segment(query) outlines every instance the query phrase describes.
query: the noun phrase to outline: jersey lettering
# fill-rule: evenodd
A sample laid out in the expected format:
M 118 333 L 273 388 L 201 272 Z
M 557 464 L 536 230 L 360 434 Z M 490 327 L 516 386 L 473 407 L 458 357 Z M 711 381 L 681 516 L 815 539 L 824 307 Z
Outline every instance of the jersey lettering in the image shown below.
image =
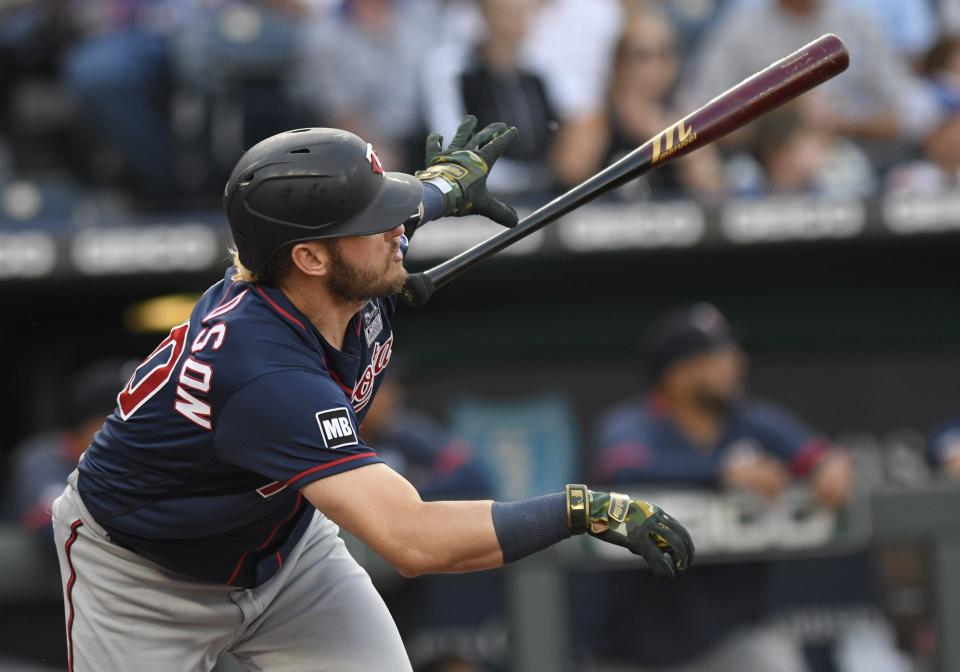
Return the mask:
M 184 362 L 179 374 L 174 405 L 175 410 L 187 419 L 208 431 L 212 429 L 212 407 L 208 402 L 195 396 L 194 392 L 206 394 L 210 392 L 212 386 L 213 372 L 213 365 L 188 356 Z M 226 333 L 226 324 L 219 323 L 209 328 L 201 329 L 190 348 L 194 354 L 208 345 L 214 350 L 220 349 Z
M 226 334 L 226 323 L 218 323 L 210 328 L 203 328 L 196 337 L 191 347 L 191 352 L 195 353 L 205 348 L 211 339 L 213 339 L 213 344 L 212 349 L 215 351 L 220 349 Z
M 325 447 L 331 449 L 358 444 L 358 439 L 351 422 L 349 410 L 345 406 L 316 413 L 316 417 Z
M 351 403 L 355 411 L 360 411 L 369 403 L 373 395 L 375 377 L 385 370 L 391 358 L 394 339 L 392 334 L 385 342 L 374 344 L 371 361 L 359 378 L 351 397 Z
M 205 393 L 210 391 L 213 370 L 211 365 L 197 360 L 189 356 L 185 361 L 179 377 L 178 382 L 182 385 L 193 389 Z
M 128 420 L 138 409 L 158 392 L 169 380 L 176 365 L 183 353 L 190 322 L 186 322 L 173 328 L 170 333 L 144 361 L 136 369 L 127 384 L 118 395 L 117 400 L 119 415 L 124 420 Z
M 212 424 L 210 419 L 212 411 L 211 406 L 207 403 L 195 397 L 179 384 L 176 390 L 177 395 L 177 399 L 175 403 L 175 410 L 190 421 L 207 430 L 212 430 Z

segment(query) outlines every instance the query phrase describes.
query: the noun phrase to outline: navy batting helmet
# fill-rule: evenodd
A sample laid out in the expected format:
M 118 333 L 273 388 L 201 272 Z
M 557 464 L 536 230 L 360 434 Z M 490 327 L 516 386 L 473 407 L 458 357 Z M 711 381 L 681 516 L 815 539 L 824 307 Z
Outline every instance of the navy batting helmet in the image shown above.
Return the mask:
M 272 136 L 251 147 L 237 163 L 225 189 L 224 204 L 240 260 L 245 267 L 261 274 L 273 255 L 288 243 L 342 236 L 363 235 L 385 232 L 403 223 L 418 211 L 422 197 L 422 185 L 415 177 L 401 173 L 385 172 L 371 145 L 348 131 L 325 128 L 308 128 L 289 131 Z

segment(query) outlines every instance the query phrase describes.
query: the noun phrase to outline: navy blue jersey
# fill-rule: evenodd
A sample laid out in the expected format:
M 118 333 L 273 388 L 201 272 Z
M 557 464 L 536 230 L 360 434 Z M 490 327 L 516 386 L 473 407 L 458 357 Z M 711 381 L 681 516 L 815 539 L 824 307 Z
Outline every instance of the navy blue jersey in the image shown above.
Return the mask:
M 599 478 L 607 482 L 635 483 L 640 482 L 655 482 L 710 486 L 718 485 L 723 466 L 732 453 L 754 451 L 766 453 L 787 464 L 795 475 L 805 475 L 829 448 L 828 442 L 786 411 L 766 402 L 748 401 L 739 405 L 730 413 L 719 441 L 710 451 L 693 444 L 681 431 L 666 412 L 651 397 L 644 401 L 626 403 L 611 410 L 599 423 L 597 441 Z
M 405 410 L 399 413 L 382 434 L 375 438 L 379 453 L 386 464 L 402 475 L 415 486 L 423 499 L 427 501 L 445 500 L 482 499 L 490 497 L 493 490 L 491 475 L 483 465 L 475 459 L 471 445 L 456 437 L 423 414 Z
M 276 286 L 231 281 L 232 269 L 197 302 L 188 322 L 174 328 L 137 370 L 118 396 L 118 405 L 80 461 L 78 486 L 83 502 L 114 541 L 167 568 L 201 580 L 253 587 L 275 574 L 307 525 L 314 509 L 298 491 L 310 482 L 381 460 L 359 437 L 358 430 L 392 354 L 395 298 L 369 300 L 350 323 L 342 350 L 332 347 Z
M 6 500 L 7 515 L 26 531 L 53 540 L 51 511 L 52 503 L 62 492 L 68 476 L 75 469 L 78 439 L 67 432 L 41 434 L 29 437 L 16 447 L 11 459 Z
M 587 623 L 591 646 L 610 659 L 647 667 L 681 665 L 697 658 L 740 629 L 760 624 L 769 615 L 767 599 L 771 565 L 763 561 L 699 566 L 676 582 L 661 582 L 649 572 L 620 572 L 614 580 L 602 574 L 591 587 L 592 611 L 588 612 L 594 623 Z M 742 403 L 728 416 L 721 438 L 709 450 L 693 445 L 654 397 L 619 405 L 603 417 L 597 429 L 599 478 L 610 484 L 655 484 L 713 488 L 720 486 L 723 464 L 737 451 L 761 451 L 782 461 L 798 476 L 808 471 L 828 449 L 828 442 L 787 412 L 769 403 L 750 401 Z M 657 605 L 656 618 L 637 619 L 636 596 L 641 594 L 645 603 Z M 683 646 L 663 646 L 664 641 L 681 641 Z

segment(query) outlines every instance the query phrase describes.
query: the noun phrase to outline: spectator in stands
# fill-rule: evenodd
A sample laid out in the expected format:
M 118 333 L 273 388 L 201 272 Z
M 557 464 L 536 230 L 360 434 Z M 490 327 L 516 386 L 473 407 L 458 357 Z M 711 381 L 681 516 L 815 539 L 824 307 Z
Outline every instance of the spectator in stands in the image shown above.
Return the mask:
M 428 417 L 403 407 L 404 390 L 399 378 L 403 368 L 394 366 L 387 372 L 361 428 L 361 434 L 365 440 L 374 442 L 382 459 L 411 482 L 425 500 L 452 499 L 475 499 L 489 496 L 493 490 L 490 475 L 472 457 L 470 445 L 454 437 Z
M 873 192 L 876 181 L 869 159 L 855 144 L 825 128 L 814 125 L 802 112 L 802 105 L 798 103 L 780 109 L 763 117 L 748 128 L 750 156 L 742 154 L 728 161 L 730 178 L 740 195 L 795 194 L 835 197 L 866 196 Z
M 106 360 L 91 364 L 77 372 L 66 386 L 63 402 L 65 430 L 42 433 L 27 438 L 14 449 L 6 492 L 7 499 L 5 508 L 9 517 L 26 531 L 52 542 L 51 504 L 62 492 L 68 475 L 75 467 L 81 455 L 114 407 L 116 396 L 126 383 L 125 368 L 120 361 Z
M 676 83 L 680 64 L 675 32 L 666 16 L 652 2 L 638 2 L 629 4 L 628 19 L 615 49 L 608 110 L 596 141 L 591 144 L 595 151 L 578 153 L 578 158 L 584 165 L 576 173 L 584 178 L 625 155 L 657 134 L 683 115 L 672 106 L 671 96 Z M 726 186 L 721 159 L 717 148 L 711 145 L 703 148 L 693 156 L 684 157 L 622 188 L 619 192 L 622 196 L 675 197 L 684 193 L 703 198 L 719 196 L 725 192 Z
M 829 2 L 841 3 L 847 8 L 868 17 L 883 34 L 886 40 L 895 52 L 912 63 L 918 62 L 936 39 L 938 18 L 932 0 L 825 0 Z M 769 4 L 772 0 L 732 0 L 742 7 L 757 8 Z
M 931 194 L 956 189 L 960 184 L 960 35 L 946 35 L 931 49 L 922 62 L 921 70 L 939 105 L 939 118 L 929 134 L 922 141 L 923 157 L 919 160 L 901 164 L 893 169 L 888 176 L 889 191 Z
M 745 360 L 723 316 L 711 305 L 699 304 L 670 313 L 655 324 L 649 341 L 648 368 L 653 389 L 645 400 L 628 402 L 610 411 L 600 422 L 597 441 L 599 471 L 595 476 L 599 482 L 629 484 L 646 483 L 743 490 L 773 501 L 796 479 L 808 478 L 815 501 L 828 509 L 844 505 L 851 491 L 851 463 L 846 454 L 774 404 L 743 399 Z M 733 670 L 755 672 L 804 670 L 798 646 L 781 635 L 759 626 L 766 610 L 764 584 L 768 565 L 755 562 L 726 565 L 703 565 L 685 581 L 664 591 L 651 582 L 647 572 L 635 572 L 633 589 L 624 589 L 621 576 L 617 593 L 606 591 L 607 604 L 597 604 L 600 618 L 591 639 L 617 663 L 627 663 L 645 670 Z M 645 603 L 656 605 L 656 617 L 638 624 L 634 601 L 636 595 L 643 595 Z
M 315 0 L 220 0 L 212 4 L 187 0 L 98 0 L 69 4 L 79 38 L 63 58 L 63 78 L 83 119 L 119 160 L 122 165 L 102 172 L 108 180 L 129 180 L 140 205 L 168 208 L 211 183 L 223 184 L 209 167 L 222 145 L 224 137 L 240 126 L 226 162 L 231 166 L 244 147 L 286 125 L 283 113 L 290 107 L 280 94 L 282 86 L 271 87 L 266 104 L 250 95 L 249 80 L 262 84 L 286 75 L 292 62 L 297 24 Z M 178 115 L 182 123 L 175 123 L 174 98 L 189 84 L 208 101 L 218 97 L 210 142 L 186 161 L 183 121 L 197 112 Z M 191 134 L 202 136 L 205 120 L 192 119 Z M 252 116 L 267 117 L 266 125 L 251 124 Z M 253 127 L 252 139 L 239 137 Z M 111 161 L 91 160 L 94 165 L 107 165 Z M 93 151 L 101 159 L 105 152 Z
M 887 38 L 893 50 L 912 64 L 919 62 L 936 40 L 938 31 L 938 18 L 932 2 L 928 0 L 843 0 L 844 6 L 868 16 L 877 25 Z
M 871 150 L 878 157 L 892 149 L 879 143 L 906 137 L 916 139 L 928 131 L 936 116 L 935 104 L 923 86 L 911 75 L 905 61 L 896 54 L 880 29 L 873 24 L 868 16 L 851 9 L 846 3 L 827 0 L 770 0 L 759 7 L 744 6 L 734 9 L 721 20 L 703 42 L 693 63 L 683 92 L 684 108 L 701 105 L 721 91 L 826 32 L 835 32 L 844 39 L 853 54 L 848 72 L 807 95 L 818 104 L 810 109 L 813 122 L 818 126 L 866 141 L 876 141 Z M 857 54 L 870 56 L 857 58 Z
M 480 0 L 485 31 L 473 50 L 468 54 L 461 71 L 457 73 L 453 88 L 457 97 L 455 104 L 461 111 L 468 111 L 478 117 L 481 125 L 498 120 L 517 127 L 519 132 L 517 139 L 498 162 L 499 175 L 492 175 L 490 185 L 502 192 L 544 191 L 551 186 L 548 158 L 552 148 L 557 115 L 542 77 L 524 67 L 520 60 L 520 51 L 541 0 Z M 429 104 L 432 85 L 427 74 L 427 99 Z
M 419 85 L 420 69 L 424 54 L 437 36 L 435 25 L 439 15 L 438 3 L 434 0 L 343 0 L 329 11 L 318 14 L 306 27 L 302 46 L 301 69 L 297 77 L 299 94 L 325 124 L 351 131 L 367 139 L 374 145 L 386 169 L 401 170 L 421 166 L 423 154 L 420 112 L 421 94 Z
M 71 3 L 80 37 L 65 56 L 63 66 L 64 81 L 75 100 L 82 117 L 92 128 L 122 158 L 138 192 L 149 199 L 161 199 L 173 192 L 175 184 L 173 140 L 168 107 L 171 88 L 170 67 L 170 32 L 173 20 L 174 0 L 97 0 L 83 3 Z
M 615 0 L 525 0 L 513 3 L 502 0 L 485 0 L 481 3 L 451 2 L 444 14 L 441 33 L 445 38 L 424 65 L 423 90 L 428 125 L 450 135 L 464 111 L 476 112 L 466 106 L 484 102 L 521 128 L 520 140 L 526 134 L 532 136 L 518 151 L 526 163 L 526 170 L 503 171 L 490 186 L 502 192 L 526 192 L 543 186 L 546 176 L 565 184 L 577 183 L 589 175 L 581 154 L 596 155 L 595 142 L 603 125 L 604 91 L 609 75 L 610 57 L 621 21 L 621 7 Z M 549 152 L 550 177 L 534 169 L 536 158 Z M 482 85 L 491 92 L 483 97 Z

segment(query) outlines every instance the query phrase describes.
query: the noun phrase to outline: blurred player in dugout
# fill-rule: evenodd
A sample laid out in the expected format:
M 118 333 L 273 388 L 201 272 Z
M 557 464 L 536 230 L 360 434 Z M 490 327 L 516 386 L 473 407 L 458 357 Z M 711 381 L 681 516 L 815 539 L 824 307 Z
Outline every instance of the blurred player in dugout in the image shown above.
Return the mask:
M 52 503 L 61 493 L 67 477 L 75 468 L 80 457 L 115 405 L 117 390 L 122 389 L 133 367 L 120 360 L 101 360 L 89 364 L 79 370 L 66 385 L 61 403 L 62 429 L 40 432 L 26 438 L 13 449 L 10 465 L 4 509 L 6 517 L 30 534 L 45 539 L 53 545 L 51 510 Z
M 743 398 L 746 360 L 722 314 L 710 304 L 698 304 L 669 313 L 656 322 L 647 339 L 647 369 L 652 386 L 646 398 L 622 403 L 602 418 L 598 428 L 598 479 L 612 484 L 654 484 L 748 490 L 772 502 L 796 479 L 808 479 L 816 504 L 832 509 L 844 505 L 850 493 L 852 474 L 850 457 L 791 415 L 773 404 Z M 767 609 L 765 583 L 768 564 L 754 562 L 701 566 L 684 581 L 662 589 L 640 572 L 634 572 L 630 588 L 618 572 L 617 590 L 604 590 L 594 606 L 602 616 L 591 619 L 597 630 L 591 638 L 600 669 L 683 671 L 792 672 L 806 669 L 799 645 L 761 625 Z M 638 621 L 635 596 L 641 594 L 656 616 Z

